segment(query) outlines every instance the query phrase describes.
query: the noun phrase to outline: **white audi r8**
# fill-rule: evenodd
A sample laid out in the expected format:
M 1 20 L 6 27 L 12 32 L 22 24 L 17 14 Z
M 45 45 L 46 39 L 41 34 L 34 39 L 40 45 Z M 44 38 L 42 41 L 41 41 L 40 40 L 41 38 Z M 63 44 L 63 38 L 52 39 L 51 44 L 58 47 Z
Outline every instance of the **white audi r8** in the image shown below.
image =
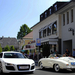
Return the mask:
M 55 54 L 51 54 L 48 58 L 41 58 L 38 62 L 40 69 L 49 68 L 55 68 L 53 69 L 57 72 L 61 69 L 68 69 L 75 70 L 75 59 L 72 57 L 62 57 L 58 56 L 60 57 L 55 57 Z
M 15 72 L 29 72 L 33 73 L 35 70 L 35 62 L 31 59 L 27 59 L 29 58 L 24 57 L 22 53 L 13 51 L 4 51 L 6 52 L 1 52 L 0 55 L 0 72 L 6 73 Z

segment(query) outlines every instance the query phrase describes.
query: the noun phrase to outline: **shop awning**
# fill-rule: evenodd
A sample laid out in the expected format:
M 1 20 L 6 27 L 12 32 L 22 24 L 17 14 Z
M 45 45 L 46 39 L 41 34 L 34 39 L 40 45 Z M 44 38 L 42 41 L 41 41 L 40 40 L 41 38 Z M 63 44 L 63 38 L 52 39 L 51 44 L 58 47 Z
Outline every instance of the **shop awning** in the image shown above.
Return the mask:
M 49 42 L 49 44 L 57 44 L 57 42 Z

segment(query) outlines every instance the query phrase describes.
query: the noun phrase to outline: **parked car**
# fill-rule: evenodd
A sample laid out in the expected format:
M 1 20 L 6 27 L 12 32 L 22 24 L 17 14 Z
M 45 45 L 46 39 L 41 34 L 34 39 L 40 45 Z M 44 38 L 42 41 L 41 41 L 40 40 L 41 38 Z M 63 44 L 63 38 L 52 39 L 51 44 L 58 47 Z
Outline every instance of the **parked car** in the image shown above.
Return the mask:
M 59 69 L 70 69 L 75 70 L 75 59 L 72 57 L 61 57 L 61 56 L 60 54 L 57 58 L 55 54 L 51 54 L 48 58 L 42 58 L 38 61 L 39 67 L 40 65 L 40 69 L 48 68 L 52 68 L 57 72 L 61 70 Z
M 7 52 L 1 52 L 0 55 L 0 72 L 6 73 L 15 72 L 34 72 L 35 70 L 35 62 L 31 59 L 29 59 L 23 56 L 23 54 L 19 52 L 9 51 L 5 51 Z

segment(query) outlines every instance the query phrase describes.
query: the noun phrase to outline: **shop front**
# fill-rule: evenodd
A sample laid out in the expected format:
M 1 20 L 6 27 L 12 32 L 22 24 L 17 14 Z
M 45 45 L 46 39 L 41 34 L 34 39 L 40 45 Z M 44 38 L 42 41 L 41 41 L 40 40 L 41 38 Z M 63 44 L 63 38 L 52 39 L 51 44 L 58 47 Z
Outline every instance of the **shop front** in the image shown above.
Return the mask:
M 30 59 L 34 59 L 35 60 L 39 59 L 38 54 L 39 56 L 39 48 L 36 44 L 36 41 L 34 40 L 29 42 L 28 43 L 28 44 L 24 46 L 23 50 L 25 50 L 25 52 L 29 57 Z M 37 41 L 38 43 L 39 46 L 39 40 Z
M 40 45 L 39 49 L 41 53 L 42 51 L 43 57 L 46 56 L 50 55 L 51 53 L 55 53 L 56 50 L 58 54 L 59 53 L 60 55 L 61 51 L 61 40 L 57 38 L 52 38 L 54 39 L 47 39 L 41 40 L 41 47 Z M 43 49 L 44 48 L 46 49 Z

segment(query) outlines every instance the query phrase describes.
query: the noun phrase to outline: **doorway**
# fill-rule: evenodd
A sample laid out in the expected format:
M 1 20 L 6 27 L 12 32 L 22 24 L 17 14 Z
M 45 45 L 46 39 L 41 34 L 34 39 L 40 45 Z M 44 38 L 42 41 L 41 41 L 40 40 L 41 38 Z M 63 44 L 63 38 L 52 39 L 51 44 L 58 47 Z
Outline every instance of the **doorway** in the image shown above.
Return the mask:
M 67 48 L 70 52 L 72 56 L 72 40 L 66 40 L 68 41 L 63 41 L 63 55 L 65 52 Z

